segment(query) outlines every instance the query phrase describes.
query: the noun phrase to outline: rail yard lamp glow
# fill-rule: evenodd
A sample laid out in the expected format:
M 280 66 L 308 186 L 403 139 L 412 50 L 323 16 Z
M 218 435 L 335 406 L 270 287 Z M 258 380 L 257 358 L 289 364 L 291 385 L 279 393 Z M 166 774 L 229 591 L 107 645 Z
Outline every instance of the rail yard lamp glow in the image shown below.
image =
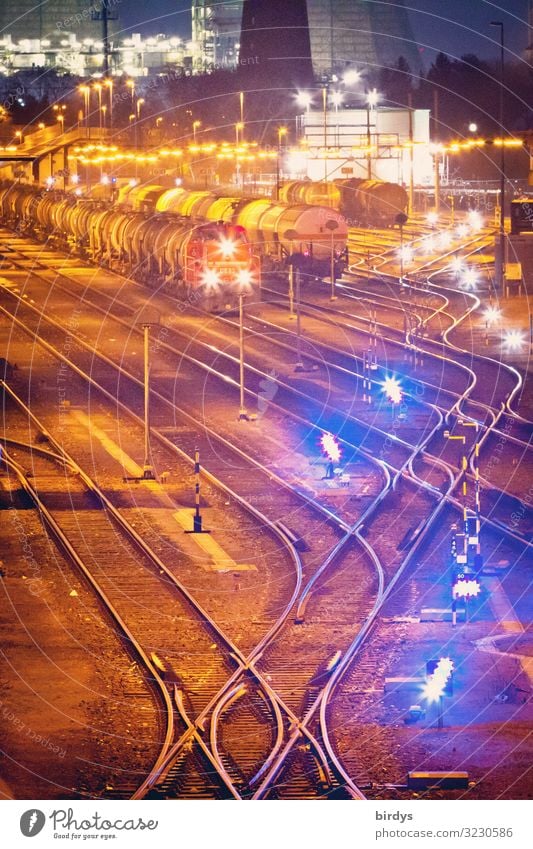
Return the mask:
M 307 92 L 299 92 L 297 96 L 297 102 L 299 106 L 305 108 L 307 115 L 309 114 L 310 109 L 312 102 L 312 96 Z
M 468 214 L 468 224 L 470 228 L 473 232 L 477 232 L 482 229 L 483 225 L 483 218 L 477 210 L 471 210 Z
M 485 323 L 485 342 L 487 346 L 489 343 L 489 328 L 495 325 L 500 322 L 502 315 L 501 311 L 497 306 L 491 305 L 486 309 L 484 313 Z
M 393 421 L 394 419 L 395 411 L 395 407 L 402 402 L 403 394 L 399 381 L 393 377 L 387 377 L 382 385 L 384 393 L 391 404 L 392 414 Z
M 503 348 L 509 353 L 517 353 L 521 351 L 525 343 L 524 333 L 518 329 L 512 329 L 507 331 L 503 340 Z
M 466 290 L 475 290 L 477 286 L 478 280 L 478 274 L 475 268 L 465 268 L 462 274 L 462 284 Z
M 343 80 L 344 84 L 348 86 L 357 84 L 361 79 L 361 74 L 358 70 L 354 69 L 348 69 L 343 76 Z
M 334 475 L 334 466 L 339 463 L 341 456 L 341 448 L 335 436 L 329 432 L 324 432 L 321 437 L 320 442 L 321 448 L 328 460 L 326 475 L 326 479 L 333 479 Z
M 428 661 L 426 665 L 426 683 L 423 689 L 422 696 L 430 703 L 437 702 L 439 707 L 438 720 L 438 728 L 442 730 L 443 724 L 443 697 L 453 695 L 453 678 L 454 662 L 448 657 L 444 657 L 437 660 Z

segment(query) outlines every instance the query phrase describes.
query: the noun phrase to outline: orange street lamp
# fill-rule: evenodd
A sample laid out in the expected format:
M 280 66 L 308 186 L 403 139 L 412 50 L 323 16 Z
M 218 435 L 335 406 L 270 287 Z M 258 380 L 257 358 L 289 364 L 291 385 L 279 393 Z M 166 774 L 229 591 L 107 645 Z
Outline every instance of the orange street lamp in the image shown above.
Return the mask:
M 109 92 L 109 116 L 110 114 L 109 122 L 110 128 L 113 124 L 113 79 L 105 79 L 103 85 L 108 88 Z

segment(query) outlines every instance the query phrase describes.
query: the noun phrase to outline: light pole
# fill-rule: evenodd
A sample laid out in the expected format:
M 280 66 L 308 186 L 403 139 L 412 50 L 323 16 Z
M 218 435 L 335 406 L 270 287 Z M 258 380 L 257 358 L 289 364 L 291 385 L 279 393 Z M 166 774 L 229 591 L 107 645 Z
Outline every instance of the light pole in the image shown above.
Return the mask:
M 239 383 L 240 395 L 239 412 L 238 421 L 248 421 L 248 415 L 245 406 L 244 366 L 244 300 L 245 294 L 242 289 L 238 292 L 239 302 Z
M 132 112 L 134 112 L 135 102 L 135 81 L 131 79 L 130 79 L 126 81 L 126 85 L 131 91 L 131 104 Z
M 104 129 L 106 128 L 106 118 L 107 108 L 109 108 L 105 105 L 102 105 L 101 110 L 103 118 L 103 121 L 102 121 Z
M 238 421 L 249 421 L 249 417 L 245 405 L 245 384 L 244 361 L 244 299 L 250 290 L 251 278 L 250 272 L 243 270 L 238 273 L 237 281 L 239 304 L 239 410 Z
M 338 298 L 335 293 L 335 267 L 334 244 L 334 233 L 338 226 L 338 222 L 334 219 L 327 219 L 325 226 L 331 233 L 330 258 L 330 274 L 331 288 L 330 301 L 334 301 Z
M 297 331 L 297 350 L 296 363 L 294 369 L 295 372 L 300 372 L 304 371 L 304 366 L 302 361 L 301 348 L 301 301 L 300 294 L 301 274 L 299 266 L 297 266 L 296 271 L 296 319 L 297 323 L 296 327 Z
M 289 286 L 288 290 L 289 304 L 289 319 L 295 319 L 294 308 L 294 265 L 293 261 L 294 249 L 294 241 L 299 238 L 297 231 L 290 229 L 284 232 L 284 239 L 290 243 L 289 272 Z
M 327 86 L 324 86 L 322 90 L 323 106 L 323 116 L 324 148 L 324 182 L 327 182 L 328 171 L 327 170 L 327 146 L 328 142 L 327 135 Z
M 89 106 L 90 88 L 86 85 L 79 86 L 79 90 L 82 95 L 84 99 L 84 110 L 85 126 L 88 131 L 88 135 L 90 135 L 89 130 Z
M 138 320 L 143 329 L 144 339 L 144 453 L 143 478 L 151 480 L 155 478 L 151 462 L 150 441 L 150 364 L 149 358 L 150 350 L 149 344 L 150 342 L 150 328 L 158 325 L 160 317 L 158 311 L 148 308 L 141 310 Z
M 244 125 L 245 127 L 244 120 L 244 91 L 239 92 L 240 114 L 240 122 L 242 129 L 242 138 L 244 141 Z
M 372 169 L 371 146 L 371 135 L 370 112 L 371 108 L 375 110 L 379 97 L 377 90 L 373 89 L 367 93 L 367 168 L 367 179 L 372 180 Z
M 136 107 L 135 137 L 135 144 L 136 150 L 138 145 L 138 132 L 141 128 L 140 127 L 141 109 L 145 102 L 145 98 L 137 98 Z M 142 134 L 141 136 L 141 145 L 142 143 Z
M 505 69 L 504 60 L 504 24 L 500 21 L 491 21 L 491 26 L 498 27 L 500 32 L 500 82 L 499 115 L 500 131 L 502 135 L 502 143 L 500 149 L 500 217 L 499 228 L 500 250 L 500 260 L 498 264 L 497 284 L 503 287 L 505 272 L 506 251 L 505 238 L 505 148 L 503 136 L 504 85 L 504 73 Z
M 287 133 L 287 127 L 278 127 L 278 142 L 276 162 L 276 200 L 279 200 L 280 186 L 280 168 L 281 146 L 282 137 Z
M 194 120 L 193 123 L 192 127 L 193 131 L 193 140 L 194 144 L 196 144 L 197 138 L 197 132 L 198 128 L 202 125 L 200 120 Z
M 398 213 L 395 218 L 395 223 L 398 224 L 400 232 L 400 278 L 399 282 L 401 286 L 403 285 L 404 269 L 403 236 L 403 228 L 408 220 L 408 216 L 404 213 Z
M 97 93 L 98 99 L 98 105 L 99 125 L 100 135 L 101 137 L 102 125 L 102 86 L 99 82 L 94 85 L 94 89 Z
M 235 125 L 235 140 L 236 146 L 239 146 L 240 140 L 240 136 L 239 134 L 243 127 L 244 126 L 242 122 L 237 122 Z
M 111 79 L 104 80 L 104 84 L 109 90 L 109 123 L 110 129 L 113 125 L 113 80 Z

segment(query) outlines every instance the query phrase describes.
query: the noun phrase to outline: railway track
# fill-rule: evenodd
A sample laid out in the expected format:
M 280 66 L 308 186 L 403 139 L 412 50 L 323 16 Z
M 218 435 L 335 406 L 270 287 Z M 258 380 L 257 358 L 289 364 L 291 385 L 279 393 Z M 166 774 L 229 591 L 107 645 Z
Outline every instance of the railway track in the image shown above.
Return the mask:
M 377 453 L 375 446 L 370 446 L 370 450 L 372 450 L 373 448 L 374 453 Z M 399 446 L 398 441 L 396 441 L 395 449 L 398 450 Z M 461 396 L 457 394 L 456 393 L 456 398 L 461 398 Z M 473 383 L 475 380 L 475 375 L 473 378 Z M 268 376 L 266 375 L 262 375 L 266 377 Z M 384 438 L 388 438 L 385 435 Z M 334 429 L 338 429 L 336 428 L 331 428 Z M 464 401 L 464 397 L 463 395 L 463 399 Z
M 309 659 L 307 665 L 303 667 L 299 684 L 292 681 L 290 685 L 293 692 L 297 694 L 299 689 L 303 697 L 306 683 L 306 679 L 315 668 L 316 664 L 316 659 Z M 171 755 L 174 760 L 178 754 L 183 751 L 185 745 L 189 743 L 192 733 L 188 730 L 182 737 L 176 749 Z M 363 594 L 368 590 L 366 586 L 361 586 L 360 593 L 355 602 L 361 606 L 366 606 L 367 602 L 367 597 Z M 298 720 L 297 716 L 289 710 L 285 710 L 288 716 L 291 724 L 297 724 Z M 202 725 L 205 719 L 205 711 L 204 714 L 196 718 L 194 725 L 195 729 Z M 168 776 L 166 771 L 164 775 L 160 771 L 155 777 L 158 784 L 160 780 L 168 781 Z M 344 586 L 341 593 L 339 589 L 339 595 L 345 596 L 346 585 Z M 181 784 L 175 785 L 176 792 L 180 792 Z M 358 559 L 359 567 L 358 571 L 359 577 L 361 572 L 361 564 Z M 142 792 L 148 791 L 151 787 L 145 787 Z M 348 581 L 353 584 L 353 576 Z M 199 757 L 195 750 L 194 758 Z M 260 646 L 258 652 L 264 650 Z M 348 580 L 346 574 L 343 580 Z M 211 706 L 212 709 L 216 704 L 215 702 Z M 348 534 L 346 534 L 346 539 L 348 543 Z M 350 620 L 350 628 L 353 627 Z M 167 438 L 165 435 L 164 439 L 166 442 Z M 317 627 L 317 631 L 321 630 Z M 324 535 L 323 530 L 321 535 Z M 328 649 L 325 650 L 327 654 Z M 270 676 L 271 671 L 268 672 Z M 300 664 L 296 664 L 298 667 Z M 269 671 L 271 669 L 269 665 Z M 300 508 L 301 511 L 301 503 Z
M 292 690 L 294 690 L 294 683 L 291 679 L 290 687 L 291 685 Z M 342 596 L 345 596 L 345 592 L 343 590 Z
M 300 733 L 301 733 L 301 732 L 300 731 Z M 291 766 L 291 768 L 292 768 L 292 767 Z

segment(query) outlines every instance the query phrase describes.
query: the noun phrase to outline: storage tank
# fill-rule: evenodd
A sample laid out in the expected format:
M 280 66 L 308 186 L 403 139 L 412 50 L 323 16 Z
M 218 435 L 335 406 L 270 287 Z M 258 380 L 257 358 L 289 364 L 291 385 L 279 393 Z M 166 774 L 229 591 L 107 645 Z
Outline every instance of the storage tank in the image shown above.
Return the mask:
M 324 206 L 339 210 L 340 206 L 340 191 L 337 185 L 332 182 L 292 181 L 283 184 L 280 189 L 279 200 L 291 204 L 304 204 Z
M 251 244 L 261 246 L 264 241 L 261 223 L 263 214 L 273 206 L 272 201 L 266 198 L 262 198 L 247 202 L 243 200 L 236 211 L 234 218 L 234 222 L 245 229 L 249 240 Z
M 218 221 L 231 222 L 235 214 L 235 211 L 242 200 L 242 198 L 234 197 L 220 197 L 212 200 L 205 212 L 205 220 L 217 222 Z
M 155 210 L 159 212 L 177 213 L 177 207 L 179 204 L 180 200 L 186 192 L 186 190 L 178 187 L 163 192 L 156 201 Z
M 336 181 L 341 195 L 341 209 L 347 217 L 363 223 L 392 225 L 397 214 L 406 211 L 408 204 L 408 196 L 406 190 L 398 184 L 374 180 L 365 180 L 353 178 L 348 180 Z
M 165 193 L 165 188 L 157 184 L 148 184 L 146 185 L 139 185 L 131 188 L 129 192 L 123 195 L 122 201 L 123 205 L 127 206 L 135 211 L 146 212 L 150 212 L 157 208 L 157 203 L 161 195 Z
M 342 215 L 337 211 L 327 207 L 305 205 L 284 207 L 279 215 L 270 217 L 266 214 L 263 218 L 261 223 L 264 229 L 271 226 L 279 243 L 288 251 L 310 252 L 316 259 L 325 259 L 331 254 L 331 233 L 333 232 L 334 249 L 339 252 L 345 249 L 348 231 L 346 223 Z M 294 235 L 292 240 L 287 237 L 287 231 L 293 231 Z M 336 226 L 332 231 L 327 225 L 333 222 Z

